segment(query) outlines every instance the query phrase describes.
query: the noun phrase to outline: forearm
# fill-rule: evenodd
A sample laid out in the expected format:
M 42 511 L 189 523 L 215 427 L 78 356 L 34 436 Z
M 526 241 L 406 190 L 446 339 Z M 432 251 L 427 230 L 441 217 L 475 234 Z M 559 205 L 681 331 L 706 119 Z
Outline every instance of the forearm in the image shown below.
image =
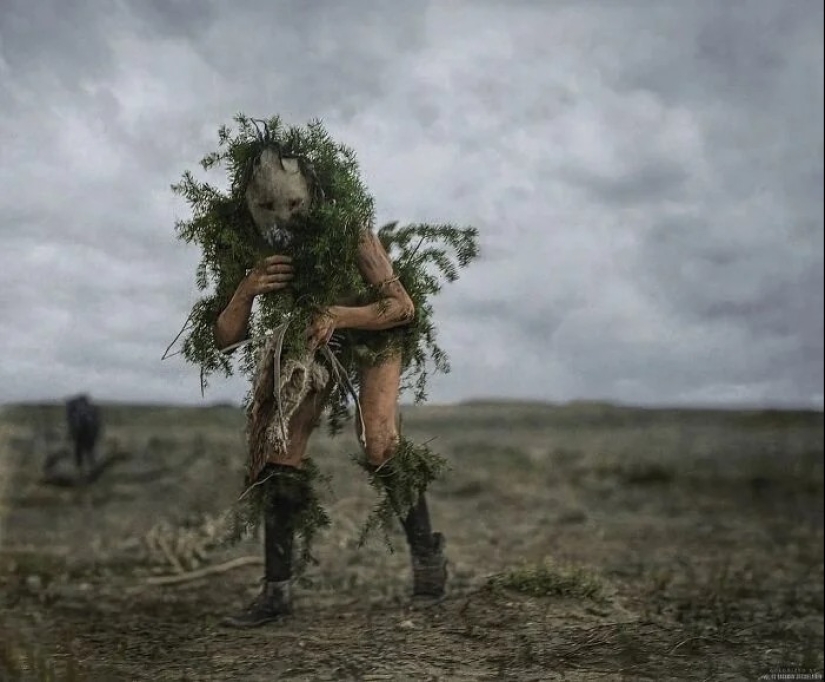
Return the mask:
M 226 308 L 222 311 L 217 320 L 214 329 L 214 338 L 217 348 L 222 350 L 242 340 L 246 337 L 254 299 L 238 289 L 233 296 Z
M 393 328 L 407 324 L 414 319 L 414 307 L 411 301 L 394 298 L 387 298 L 378 302 L 363 306 L 332 306 L 329 311 L 335 321 L 335 327 L 339 329 L 356 329 L 370 331 L 379 331 Z

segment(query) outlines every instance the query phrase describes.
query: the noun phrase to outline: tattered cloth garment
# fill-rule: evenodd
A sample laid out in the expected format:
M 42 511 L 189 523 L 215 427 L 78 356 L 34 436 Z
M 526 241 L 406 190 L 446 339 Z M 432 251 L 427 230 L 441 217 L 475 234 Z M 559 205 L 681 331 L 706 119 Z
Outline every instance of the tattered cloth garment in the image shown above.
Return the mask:
M 331 380 L 341 385 L 349 392 L 355 403 L 359 440 L 365 448 L 363 419 L 357 395 L 344 367 L 328 346 L 323 346 L 316 352 L 308 352 L 298 358 L 283 356 L 284 338 L 289 325 L 288 321 L 273 330 L 259 349 L 250 405 L 247 412 L 248 466 L 247 484 L 254 485 L 264 467 L 273 455 L 285 455 L 289 441 L 289 423 L 295 412 L 309 394 L 322 392 L 328 387 Z

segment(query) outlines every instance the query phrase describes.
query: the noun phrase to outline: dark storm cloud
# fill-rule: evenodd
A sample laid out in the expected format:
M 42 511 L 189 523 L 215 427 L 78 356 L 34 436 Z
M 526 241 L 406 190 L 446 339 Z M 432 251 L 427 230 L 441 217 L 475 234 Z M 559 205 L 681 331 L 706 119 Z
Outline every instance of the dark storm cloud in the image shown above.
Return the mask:
M 336 138 L 357 149 L 365 179 L 377 198 L 378 220 L 451 221 L 480 227 L 483 259 L 436 299 L 441 344 L 450 352 L 454 372 L 432 384 L 434 400 L 496 394 L 553 399 L 589 397 L 648 402 L 822 402 L 823 80 L 822 4 L 807 2 L 558 2 L 394 3 L 366 0 L 350 3 L 286 2 L 26 2 L 6 0 L 0 20 L 0 233 L 7 248 L 0 257 L 0 315 L 14 322 L 0 343 L 0 375 L 7 377 L 4 399 L 61 395 L 81 388 L 123 399 L 200 400 L 196 371 L 176 361 L 157 362 L 197 296 L 192 280 L 198 252 L 174 241 L 172 223 L 187 212 L 168 186 L 216 145 L 216 128 L 238 110 L 258 117 L 279 113 L 292 123 L 321 115 Z M 244 382 L 214 380 L 214 399 L 243 395 Z
M 648 203 L 656 200 L 660 201 L 677 197 L 681 194 L 683 186 L 688 177 L 687 168 L 671 163 L 666 159 L 661 159 L 656 162 L 649 162 L 639 166 L 629 173 L 611 177 L 606 177 L 594 172 L 573 169 L 566 174 L 569 182 L 598 196 L 601 201 L 616 206 Z

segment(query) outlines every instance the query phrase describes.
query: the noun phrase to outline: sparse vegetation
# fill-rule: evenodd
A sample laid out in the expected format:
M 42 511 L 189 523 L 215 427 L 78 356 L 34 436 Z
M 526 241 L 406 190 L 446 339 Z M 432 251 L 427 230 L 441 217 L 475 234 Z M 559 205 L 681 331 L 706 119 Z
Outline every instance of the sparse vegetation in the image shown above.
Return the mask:
M 357 447 L 352 434 L 335 441 L 320 433 L 310 446 L 313 460 L 332 483 L 321 499 L 332 523 L 318 538 L 306 585 L 298 585 L 298 610 L 288 625 L 244 636 L 217 634 L 215 621 L 257 588 L 258 567 L 240 567 L 219 574 L 162 585 L 174 568 L 149 553 L 142 539 L 156 525 L 186 531 L 203 515 L 228 508 L 244 468 L 243 414 L 229 405 L 199 409 L 105 404 L 107 436 L 137 455 L 84 491 L 39 486 L 44 443 L 60 440 L 61 405 L 11 407 L 4 412 L 15 436 L 0 448 L 25 454 L 0 508 L 6 515 L 0 557 L 0 680 L 154 680 L 383 679 L 546 679 L 553 674 L 572 680 L 744 680 L 787 667 L 823 671 L 823 422 L 821 413 L 646 411 L 602 405 L 483 404 L 405 410 L 404 429 L 418 443 L 435 437 L 451 469 L 431 490 L 434 522 L 446 534 L 451 576 L 449 597 L 438 609 L 407 610 L 408 568 L 405 550 L 388 555 L 379 542 L 358 548 L 359 531 L 376 500 L 367 478 L 346 457 Z M 208 567 L 261 553 L 253 539 L 186 565 Z
M 537 565 L 529 565 L 512 569 L 490 577 L 486 583 L 489 588 L 495 590 L 506 589 L 537 598 L 554 597 L 600 601 L 604 599 L 604 587 L 602 581 L 594 574 L 581 567 L 557 565 L 550 563 L 544 563 Z

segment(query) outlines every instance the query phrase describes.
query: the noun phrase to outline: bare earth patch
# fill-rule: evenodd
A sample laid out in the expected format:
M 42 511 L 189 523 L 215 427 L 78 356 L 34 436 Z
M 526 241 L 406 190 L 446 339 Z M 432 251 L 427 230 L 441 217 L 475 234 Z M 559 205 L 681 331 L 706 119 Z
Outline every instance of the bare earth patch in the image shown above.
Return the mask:
M 238 492 L 243 464 L 242 415 L 230 407 L 194 409 L 104 405 L 108 451 L 129 454 L 86 489 L 45 486 L 40 482 L 43 459 L 59 446 L 60 406 L 11 406 L 0 418 L 0 680 L 245 680 L 753 680 L 780 670 L 823 672 L 823 415 L 819 413 L 647 411 L 599 405 L 479 404 L 408 409 L 403 420 L 408 436 L 433 442 L 453 468 L 432 490 L 435 527 L 447 535 L 451 575 L 449 597 L 441 604 L 416 610 L 408 603 L 409 568 L 401 533 L 395 539 L 396 553 L 389 554 L 378 537 L 359 550 L 357 536 L 376 498 L 351 460 L 355 439 L 316 437 L 313 458 L 334 483 L 325 499 L 334 521 L 314 550 L 319 562 L 297 588 L 296 614 L 281 624 L 250 632 L 223 631 L 217 621 L 255 594 L 260 568 L 258 546 L 253 539 L 228 551 L 211 545 L 207 520 L 227 506 Z

